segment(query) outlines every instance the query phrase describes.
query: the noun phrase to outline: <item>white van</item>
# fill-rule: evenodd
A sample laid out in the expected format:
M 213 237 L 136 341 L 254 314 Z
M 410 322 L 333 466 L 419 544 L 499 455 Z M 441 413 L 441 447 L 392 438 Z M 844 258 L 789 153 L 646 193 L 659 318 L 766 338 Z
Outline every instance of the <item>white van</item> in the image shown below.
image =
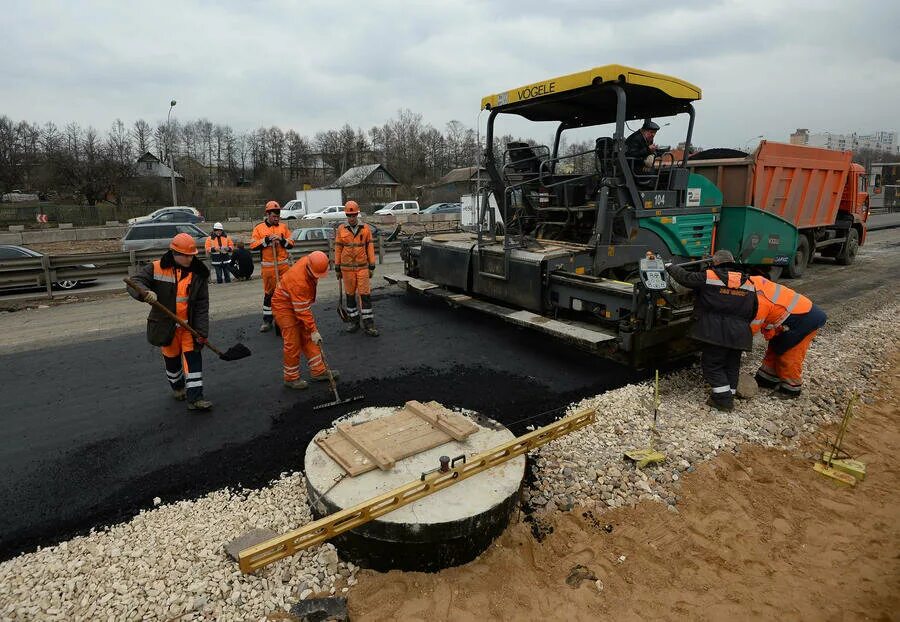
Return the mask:
M 308 208 L 304 204 L 302 200 L 295 199 L 287 202 L 281 209 L 280 216 L 281 220 L 300 219 L 308 213 Z
M 375 212 L 374 213 L 378 215 L 389 215 L 412 214 L 417 214 L 421 212 L 417 201 L 396 201 L 387 204 L 383 207 Z

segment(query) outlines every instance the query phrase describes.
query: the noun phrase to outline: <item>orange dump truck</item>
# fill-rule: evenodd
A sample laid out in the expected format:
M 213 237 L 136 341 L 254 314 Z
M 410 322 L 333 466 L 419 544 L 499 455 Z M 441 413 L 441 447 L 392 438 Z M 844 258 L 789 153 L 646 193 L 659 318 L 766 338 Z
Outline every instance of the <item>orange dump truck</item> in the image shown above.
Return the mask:
M 763 141 L 753 153 L 740 158 L 704 159 L 701 152 L 687 161 L 689 168 L 713 182 L 723 192 L 723 208 L 750 206 L 776 215 L 793 224 L 799 231 L 796 254 L 786 267 L 787 277 L 800 277 L 815 253 L 834 258 L 838 263 L 846 265 L 853 262 L 859 246 L 865 242 L 869 203 L 864 168 L 852 162 L 852 153 L 790 144 Z

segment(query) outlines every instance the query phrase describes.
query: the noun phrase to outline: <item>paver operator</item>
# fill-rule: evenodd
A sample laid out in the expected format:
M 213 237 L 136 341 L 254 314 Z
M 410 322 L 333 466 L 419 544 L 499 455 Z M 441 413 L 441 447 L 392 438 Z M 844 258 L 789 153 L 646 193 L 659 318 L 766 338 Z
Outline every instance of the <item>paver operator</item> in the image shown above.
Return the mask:
M 751 350 L 753 334 L 750 325 L 757 313 L 757 298 L 754 285 L 745 274 L 727 269 L 734 261 L 732 253 L 721 249 L 713 254 L 712 267 L 703 272 L 690 272 L 676 264 L 670 264 L 665 268 L 675 281 L 696 291 L 694 310 L 695 321 L 689 336 L 703 343 L 701 350 L 701 367 L 704 379 L 711 387 L 711 395 L 707 403 L 718 410 L 727 411 L 733 410 L 734 400 L 738 385 L 742 352 Z
M 141 292 L 128 288 L 130 296 L 148 303 L 159 302 L 196 330 L 203 337 L 197 338 L 157 308 L 151 307 L 147 322 L 147 339 L 152 345 L 161 347 L 167 377 L 175 399 L 181 401 L 186 399 L 188 410 L 209 410 L 213 403 L 203 398 L 202 363 L 201 351 L 209 332 L 209 307 L 208 288 L 209 270 L 197 257 L 198 252 L 194 238 L 185 232 L 173 237 L 167 252 L 158 260 L 144 266 L 132 279 L 144 287 L 145 291 Z
M 756 316 L 752 323 L 753 333 L 760 332 L 768 342 L 766 353 L 756 376 L 757 384 L 767 388 L 776 388 L 783 397 L 793 398 L 800 395 L 802 387 L 802 367 L 808 349 L 818 331 L 827 321 L 827 316 L 823 310 L 806 297 L 789 288 L 760 276 L 749 277 L 756 289 L 759 306 Z
M 300 361 L 301 351 L 307 361 L 312 381 L 328 381 L 328 374 L 324 363 L 320 346 L 322 342 L 311 307 L 315 303 L 318 280 L 327 275 L 329 270 L 329 261 L 327 255 L 320 251 L 315 251 L 296 262 L 285 274 L 272 297 L 272 308 L 283 338 L 283 380 L 286 387 L 293 389 L 307 389 L 308 383 L 300 378 Z M 332 370 L 332 375 L 335 379 L 340 375 L 336 370 Z
M 250 248 L 254 250 L 259 249 L 261 253 L 262 279 L 264 292 L 263 303 L 263 321 L 260 327 L 260 332 L 267 332 L 271 330 L 273 320 L 271 302 L 276 285 L 276 268 L 280 278 L 289 268 L 289 256 L 286 249 L 293 247 L 294 243 L 289 228 L 280 221 L 280 204 L 273 200 L 266 203 L 265 210 L 265 219 L 253 229 Z
M 379 336 L 374 324 L 374 316 L 372 307 L 370 279 L 373 275 L 375 267 L 375 252 L 371 229 L 365 224 L 359 222 L 359 205 L 353 200 L 346 202 L 344 210 L 347 217 L 347 223 L 342 223 L 337 229 L 335 236 L 335 268 L 337 280 L 343 280 L 347 310 L 350 320 L 347 330 L 352 333 L 358 331 L 361 324 L 366 334 L 372 336 Z M 358 308 L 356 297 L 357 292 L 361 303 Z
M 230 265 L 232 252 L 234 251 L 234 244 L 230 237 L 224 233 L 224 228 L 220 222 L 214 223 L 211 235 L 206 239 L 205 246 L 206 253 L 215 271 L 216 277 L 216 282 L 219 284 L 231 282 L 231 278 Z
M 632 133 L 625 141 L 625 157 L 631 162 L 633 171 L 637 174 L 642 174 L 652 167 L 652 163 L 653 157 L 657 150 L 657 146 L 654 142 L 655 137 L 660 127 L 650 119 L 646 119 L 640 129 Z

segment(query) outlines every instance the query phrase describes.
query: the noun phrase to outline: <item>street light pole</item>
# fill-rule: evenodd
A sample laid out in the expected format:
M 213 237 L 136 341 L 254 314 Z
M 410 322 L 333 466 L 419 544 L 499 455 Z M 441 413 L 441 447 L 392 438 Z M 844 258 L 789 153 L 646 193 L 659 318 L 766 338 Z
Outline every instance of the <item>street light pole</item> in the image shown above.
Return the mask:
M 173 165 L 172 146 L 171 123 L 170 124 L 172 110 L 177 103 L 174 99 L 170 101 L 170 106 L 167 118 L 167 132 L 168 154 L 170 173 L 172 200 L 172 205 L 176 207 L 177 203 L 174 164 Z
M 745 151 L 749 152 L 750 151 L 749 147 L 751 142 L 755 141 L 756 140 L 764 138 L 764 135 L 759 135 L 748 139 L 745 143 Z

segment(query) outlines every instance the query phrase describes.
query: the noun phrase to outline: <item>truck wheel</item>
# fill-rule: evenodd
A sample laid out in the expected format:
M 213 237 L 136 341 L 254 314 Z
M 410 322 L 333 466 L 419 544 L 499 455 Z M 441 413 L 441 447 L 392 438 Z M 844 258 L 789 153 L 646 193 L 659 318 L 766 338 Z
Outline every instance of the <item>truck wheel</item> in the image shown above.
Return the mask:
M 786 276 L 789 278 L 801 278 L 809 261 L 809 243 L 808 238 L 804 235 L 799 235 L 796 252 L 792 262 L 786 268 Z
M 849 265 L 853 263 L 857 254 L 859 245 L 857 240 L 859 239 L 858 232 L 855 228 L 851 228 L 848 232 L 847 240 L 843 244 L 839 253 L 836 257 L 836 263 L 842 265 Z

